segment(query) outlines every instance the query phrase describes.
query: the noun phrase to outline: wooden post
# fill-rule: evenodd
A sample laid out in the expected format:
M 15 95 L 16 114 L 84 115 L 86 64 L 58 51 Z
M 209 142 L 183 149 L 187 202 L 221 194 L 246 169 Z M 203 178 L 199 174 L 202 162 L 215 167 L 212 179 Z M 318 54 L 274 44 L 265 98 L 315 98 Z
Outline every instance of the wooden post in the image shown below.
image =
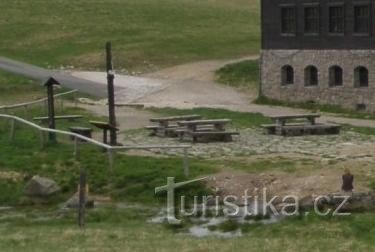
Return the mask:
M 114 151 L 112 149 L 108 149 L 107 151 L 109 162 L 109 168 L 111 173 L 113 172 L 114 164 Z
M 78 159 L 78 146 L 79 142 L 77 137 L 74 137 L 74 157 L 77 162 Z
M 189 177 L 190 174 L 189 167 L 188 152 L 186 148 L 184 148 L 183 161 L 184 169 L 184 173 L 185 177 Z
M 14 140 L 15 134 L 15 120 L 13 119 L 12 118 L 10 124 L 11 122 L 10 140 Z
M 41 147 L 43 150 L 44 146 L 44 140 L 45 142 L 44 137 L 44 131 L 40 130 L 40 137 Z
M 86 172 L 82 167 L 80 170 L 79 193 L 79 198 L 78 217 L 78 223 L 79 227 L 83 228 L 85 225 L 85 216 L 86 198 Z
M 106 45 L 106 62 L 107 74 L 108 102 L 109 115 L 110 135 L 110 145 L 114 146 L 117 145 L 117 141 L 116 122 L 115 105 L 114 84 L 114 77 L 112 59 L 112 49 L 111 42 L 107 42 Z
M 54 79 L 55 78 L 50 77 L 44 85 L 47 87 L 47 93 L 48 113 L 48 127 L 51 129 L 55 129 L 55 116 L 54 97 L 54 85 L 59 85 L 59 82 Z M 49 135 L 49 141 L 54 143 L 55 141 L 56 143 L 56 134 L 52 132 L 50 132 Z

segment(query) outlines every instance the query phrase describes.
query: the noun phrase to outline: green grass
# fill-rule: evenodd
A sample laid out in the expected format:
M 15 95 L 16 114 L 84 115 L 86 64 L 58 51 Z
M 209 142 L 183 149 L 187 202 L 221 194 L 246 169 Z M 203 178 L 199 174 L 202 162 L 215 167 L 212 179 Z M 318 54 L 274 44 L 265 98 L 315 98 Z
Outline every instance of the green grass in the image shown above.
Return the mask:
M 216 71 L 216 78 L 218 82 L 231 86 L 239 88 L 250 88 L 257 89 L 259 81 L 259 64 L 257 60 L 248 60 L 241 62 L 227 65 L 220 69 Z
M 1 119 L 0 124 L 0 171 L 11 171 L 18 172 L 26 178 L 37 174 L 55 179 L 61 186 L 64 193 L 72 193 L 76 187 L 79 169 L 83 167 L 87 169 L 89 176 L 89 182 L 93 192 L 108 194 L 120 199 L 145 203 L 157 203 L 160 199 L 154 197 L 154 188 L 166 184 L 167 177 L 172 176 L 178 181 L 184 180 L 182 157 L 163 158 L 159 157 L 144 157 L 130 156 L 118 153 L 115 159 L 115 170 L 110 174 L 107 155 L 100 148 L 85 144 L 79 146 L 79 161 L 74 160 L 73 153 L 73 143 L 66 137 L 59 137 L 59 143 L 55 145 L 48 144 L 45 148 L 41 150 L 39 135 L 37 131 L 19 123 L 16 124 L 15 138 L 12 142 L 9 138 L 9 123 Z M 0 184 L 3 188 L 0 192 L 0 199 L 3 204 L 13 204 L 18 202 L 22 193 L 24 181 L 14 182 L 0 177 Z M 57 121 L 57 128 L 66 130 L 71 126 L 89 126 L 88 120 L 98 120 L 103 119 L 94 116 L 79 108 L 65 108 L 64 114 L 83 114 L 85 118 L 75 122 Z M 201 175 L 213 173 L 215 169 L 211 164 L 195 159 L 191 159 L 191 178 Z M 14 113 L 29 120 L 34 116 L 44 115 L 41 108 L 34 108 L 26 114 L 21 110 Z M 204 186 L 184 187 L 189 192 L 196 193 L 205 192 Z
M 36 82 L 23 77 L 11 74 L 5 73 L 7 72 L 0 71 L 0 105 L 13 104 L 21 102 L 31 101 L 45 96 L 45 90 L 40 84 Z
M 147 71 L 164 66 L 171 66 L 179 63 L 218 58 L 231 58 L 251 54 L 258 53 L 260 42 L 260 29 L 259 0 L 218 0 L 214 1 L 188 0 L 141 0 L 133 1 L 111 0 L 104 1 L 94 0 L 57 0 L 52 2 L 43 0 L 26 1 L 1 0 L 0 9 L 4 10 L 0 22 L 0 55 L 9 57 L 46 67 L 73 66 L 85 69 L 104 68 L 104 43 L 109 40 L 113 42 L 115 65 L 118 70 L 122 69 Z
M 201 108 L 187 109 L 162 108 L 161 108 L 149 108 L 152 112 L 160 114 L 162 116 L 185 115 L 196 114 L 200 115 L 205 119 L 221 119 L 226 118 L 231 119 L 234 126 L 244 128 L 254 127 L 258 127 L 262 124 L 270 123 L 272 121 L 268 118 L 263 116 L 262 114 L 258 113 L 235 112 L 222 109 Z
M 319 217 L 312 215 L 305 217 L 301 217 L 271 225 L 247 225 L 241 227 L 244 233 L 243 237 L 230 239 L 212 238 L 198 239 L 182 234 L 175 234 L 176 230 L 159 224 L 149 224 L 145 222 L 153 212 L 146 208 L 136 209 L 104 209 L 88 210 L 86 228 L 82 230 L 76 227 L 75 220 L 73 213 L 66 217 L 57 219 L 47 210 L 37 212 L 33 211 L 20 212 L 27 217 L 3 217 L 4 222 L 0 227 L 0 250 L 5 252 L 12 251 L 137 251 L 175 251 L 177 247 L 182 251 L 271 251 L 275 250 L 290 251 L 371 251 L 375 245 L 374 213 L 358 214 L 347 217 Z M 224 230 L 233 230 L 237 225 L 225 223 Z M 47 221 L 38 219 L 38 214 L 45 217 L 52 215 L 52 219 Z

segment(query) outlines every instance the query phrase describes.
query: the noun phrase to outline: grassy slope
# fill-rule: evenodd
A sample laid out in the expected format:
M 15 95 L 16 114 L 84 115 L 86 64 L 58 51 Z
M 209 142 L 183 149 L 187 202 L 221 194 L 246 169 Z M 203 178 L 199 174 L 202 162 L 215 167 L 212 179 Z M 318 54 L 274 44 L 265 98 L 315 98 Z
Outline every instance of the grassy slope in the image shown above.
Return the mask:
M 233 57 L 246 54 L 257 53 L 259 48 L 259 0 L 218 0 L 214 1 L 188 0 L 141 0 L 133 1 L 111 0 L 106 1 L 92 0 L 58 0 L 54 1 L 36 0 L 31 1 L 13 0 L 2 0 L 0 4 L 0 9 L 4 10 L 0 22 L 0 55 L 11 57 L 44 66 L 54 66 L 65 65 L 86 68 L 103 67 L 103 46 L 106 40 L 113 40 L 117 68 L 140 69 L 148 68 L 150 64 L 158 67 L 202 59 Z
M 0 71 L 0 105 L 10 104 L 14 104 L 19 102 L 23 102 L 35 100 L 44 97 L 46 91 L 39 85 L 35 82 L 31 80 L 26 79 L 22 77 L 10 74 Z
M 33 213 L 26 212 L 27 219 L 19 215 L 3 219 L 13 224 L 1 225 L 0 251 L 9 251 L 109 251 L 176 251 L 176 247 L 180 251 L 327 251 L 371 251 L 375 245 L 374 238 L 375 234 L 374 223 L 374 214 L 359 214 L 351 217 L 321 218 L 312 216 L 297 218 L 291 221 L 270 225 L 251 225 L 243 227 L 244 236 L 240 238 L 228 239 L 211 238 L 205 239 L 198 239 L 176 233 L 174 229 L 166 229 L 163 225 L 147 224 L 146 219 L 151 215 L 147 209 L 141 210 L 103 210 L 88 211 L 88 224 L 84 231 L 74 226 L 73 216 L 60 220 L 46 221 L 42 219 L 32 221 Z
M 216 71 L 217 81 L 226 85 L 227 85 L 239 88 L 248 88 L 257 89 L 259 81 L 259 65 L 258 61 L 254 60 L 247 60 L 241 62 L 227 65 L 220 69 Z

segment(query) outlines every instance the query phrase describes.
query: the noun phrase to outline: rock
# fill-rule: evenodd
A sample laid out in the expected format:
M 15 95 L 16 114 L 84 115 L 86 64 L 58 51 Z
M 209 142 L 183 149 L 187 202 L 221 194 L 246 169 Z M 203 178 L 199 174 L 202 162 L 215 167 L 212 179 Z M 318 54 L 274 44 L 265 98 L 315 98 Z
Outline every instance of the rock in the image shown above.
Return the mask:
M 67 201 L 63 204 L 64 207 L 71 208 L 78 208 L 79 206 L 79 193 L 77 192 Z M 86 196 L 86 208 L 93 208 L 95 204 L 93 199 L 89 196 Z
M 50 179 L 38 176 L 33 176 L 26 184 L 24 190 L 24 194 L 29 197 L 47 197 L 55 194 L 59 192 L 60 191 L 60 187 L 58 186 L 56 182 Z

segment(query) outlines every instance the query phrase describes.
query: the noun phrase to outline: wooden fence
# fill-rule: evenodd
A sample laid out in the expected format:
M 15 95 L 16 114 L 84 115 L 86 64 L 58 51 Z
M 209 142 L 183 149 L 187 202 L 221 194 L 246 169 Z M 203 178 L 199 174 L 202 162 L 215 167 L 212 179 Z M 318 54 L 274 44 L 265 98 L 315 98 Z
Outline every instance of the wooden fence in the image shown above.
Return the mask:
M 54 133 L 62 135 L 71 136 L 74 140 L 74 151 L 73 153 L 75 158 L 78 158 L 78 152 L 79 140 L 82 140 L 94 145 L 105 149 L 107 153 L 109 162 L 109 169 L 112 171 L 114 167 L 114 161 L 116 152 L 127 150 L 138 149 L 148 150 L 153 149 L 183 149 L 183 163 L 184 173 L 187 178 L 189 175 L 189 170 L 188 149 L 191 148 L 191 145 L 160 145 L 138 146 L 111 146 L 90 138 L 71 132 L 61 130 L 45 128 L 19 117 L 11 115 L 4 114 L 0 114 L 0 118 L 6 119 L 10 121 L 11 128 L 10 131 L 10 139 L 13 140 L 15 136 L 16 126 L 16 122 L 26 125 L 39 131 L 40 135 L 40 142 L 42 149 L 45 145 L 45 132 Z

